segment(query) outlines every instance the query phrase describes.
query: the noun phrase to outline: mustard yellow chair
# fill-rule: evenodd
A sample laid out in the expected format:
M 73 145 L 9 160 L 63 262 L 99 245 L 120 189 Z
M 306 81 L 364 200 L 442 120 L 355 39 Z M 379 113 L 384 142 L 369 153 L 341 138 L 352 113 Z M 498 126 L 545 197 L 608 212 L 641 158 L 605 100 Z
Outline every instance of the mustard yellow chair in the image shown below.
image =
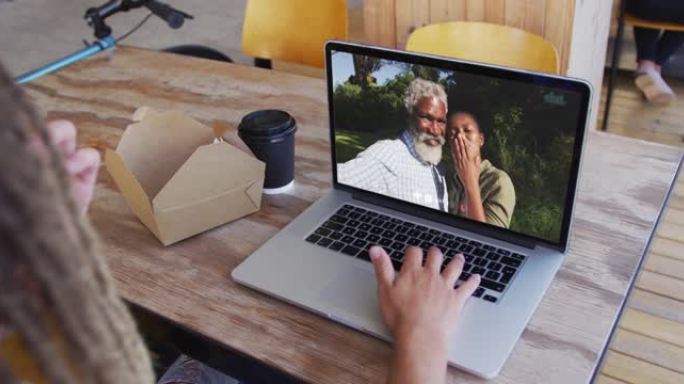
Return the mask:
M 684 24 L 680 23 L 666 22 L 654 21 L 640 18 L 630 13 L 626 12 L 624 18 L 624 23 L 628 25 L 659 30 L 666 30 L 671 31 L 684 32 Z
M 247 4 L 242 33 L 242 50 L 249 55 L 255 57 L 255 65 L 270 68 L 270 60 L 275 59 L 322 68 L 324 64 L 324 43 L 330 39 L 346 39 L 348 34 L 347 4 L 345 0 L 249 0 Z
M 451 22 L 434 24 L 419 28 L 411 33 L 406 46 L 406 50 L 450 57 L 529 70 L 559 74 L 559 62 L 557 50 L 549 41 L 538 35 L 508 26 L 481 22 L 465 22 Z

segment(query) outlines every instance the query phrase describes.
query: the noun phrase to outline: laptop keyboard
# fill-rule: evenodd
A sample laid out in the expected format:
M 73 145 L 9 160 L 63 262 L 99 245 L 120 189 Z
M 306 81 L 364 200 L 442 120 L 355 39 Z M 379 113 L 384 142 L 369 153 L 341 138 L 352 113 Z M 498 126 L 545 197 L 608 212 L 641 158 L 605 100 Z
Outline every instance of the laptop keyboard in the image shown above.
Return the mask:
M 306 241 L 355 258 L 370 261 L 368 250 L 371 245 L 380 245 L 387 251 L 396 270 L 401 269 L 405 249 L 409 246 L 418 246 L 425 252 L 433 245 L 439 247 L 444 255 L 443 269 L 453 257 L 462 252 L 466 260 L 461 277 L 456 284 L 456 288 L 472 274 L 480 274 L 483 279 L 472 296 L 494 303 L 500 301 L 507 288 L 526 259 L 524 255 L 438 230 L 406 221 L 370 210 L 346 204 L 329 217 L 325 222 L 306 238 Z

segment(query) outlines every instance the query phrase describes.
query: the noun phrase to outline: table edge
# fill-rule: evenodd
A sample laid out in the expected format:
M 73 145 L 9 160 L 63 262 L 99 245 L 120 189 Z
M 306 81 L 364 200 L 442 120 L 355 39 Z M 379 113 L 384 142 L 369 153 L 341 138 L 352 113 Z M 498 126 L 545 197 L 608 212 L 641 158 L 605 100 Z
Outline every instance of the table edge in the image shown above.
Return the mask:
M 265 384 L 289 384 L 306 383 L 304 379 L 282 368 L 271 363 L 257 358 L 242 350 L 234 348 L 204 334 L 184 324 L 169 318 L 145 306 L 130 300 L 122 298 L 132 314 L 139 312 L 148 316 L 152 317 L 155 322 L 159 322 L 164 327 L 170 328 L 178 336 L 185 338 L 191 338 L 193 343 L 198 342 L 205 346 L 220 350 L 223 356 L 229 356 L 240 360 L 242 364 L 247 364 L 251 367 L 258 367 L 267 371 L 262 373 L 270 377 Z M 255 380 L 254 374 L 245 374 L 242 372 L 226 371 L 199 356 L 194 355 L 191 350 L 192 348 L 181 349 L 182 353 L 187 355 L 225 374 L 242 381 Z M 264 376 L 258 376 L 257 380 L 263 380 Z
M 658 215 L 655 221 L 650 234 L 637 264 L 637 268 L 632 275 L 624 297 L 622 299 L 618 313 L 614 319 L 608 336 L 592 370 L 589 383 L 594 383 L 600 373 L 600 368 L 603 364 L 604 360 L 624 312 L 629 298 L 634 288 L 637 278 L 642 270 L 643 264 L 650 249 L 655 234 L 660 226 L 662 217 L 666 207 L 670 201 L 671 197 L 676 186 L 676 182 L 678 178 L 682 173 L 684 161 L 684 153 L 680 153 L 677 168 L 673 175 L 667 192 L 665 198 L 660 206 Z

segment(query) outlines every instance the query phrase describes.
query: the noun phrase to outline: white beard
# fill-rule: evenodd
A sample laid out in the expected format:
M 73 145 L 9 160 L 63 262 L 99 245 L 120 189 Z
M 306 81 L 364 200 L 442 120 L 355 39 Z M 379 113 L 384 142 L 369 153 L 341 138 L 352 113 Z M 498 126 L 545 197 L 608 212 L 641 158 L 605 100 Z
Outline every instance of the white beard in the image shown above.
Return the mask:
M 430 163 L 436 165 L 441 161 L 442 155 L 442 148 L 445 142 L 444 137 L 438 136 L 434 136 L 428 133 L 423 132 L 413 136 L 414 143 L 414 147 L 418 155 L 422 160 Z M 427 144 L 427 140 L 436 140 L 440 143 L 434 146 Z

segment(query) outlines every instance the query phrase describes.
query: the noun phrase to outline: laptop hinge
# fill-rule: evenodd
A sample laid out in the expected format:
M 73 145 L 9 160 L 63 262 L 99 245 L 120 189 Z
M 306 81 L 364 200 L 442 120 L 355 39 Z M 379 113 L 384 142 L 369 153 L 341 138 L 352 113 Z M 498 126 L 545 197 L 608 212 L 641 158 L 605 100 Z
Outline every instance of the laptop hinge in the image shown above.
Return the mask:
M 430 208 L 416 207 L 400 202 L 391 201 L 390 199 L 379 197 L 361 192 L 354 191 L 351 198 L 402 212 L 416 217 L 433 221 L 463 230 L 476 233 L 480 235 L 492 238 L 530 249 L 535 249 L 537 242 L 497 228 L 493 228 L 465 219 L 453 216 L 448 216 L 439 212 L 433 212 Z

